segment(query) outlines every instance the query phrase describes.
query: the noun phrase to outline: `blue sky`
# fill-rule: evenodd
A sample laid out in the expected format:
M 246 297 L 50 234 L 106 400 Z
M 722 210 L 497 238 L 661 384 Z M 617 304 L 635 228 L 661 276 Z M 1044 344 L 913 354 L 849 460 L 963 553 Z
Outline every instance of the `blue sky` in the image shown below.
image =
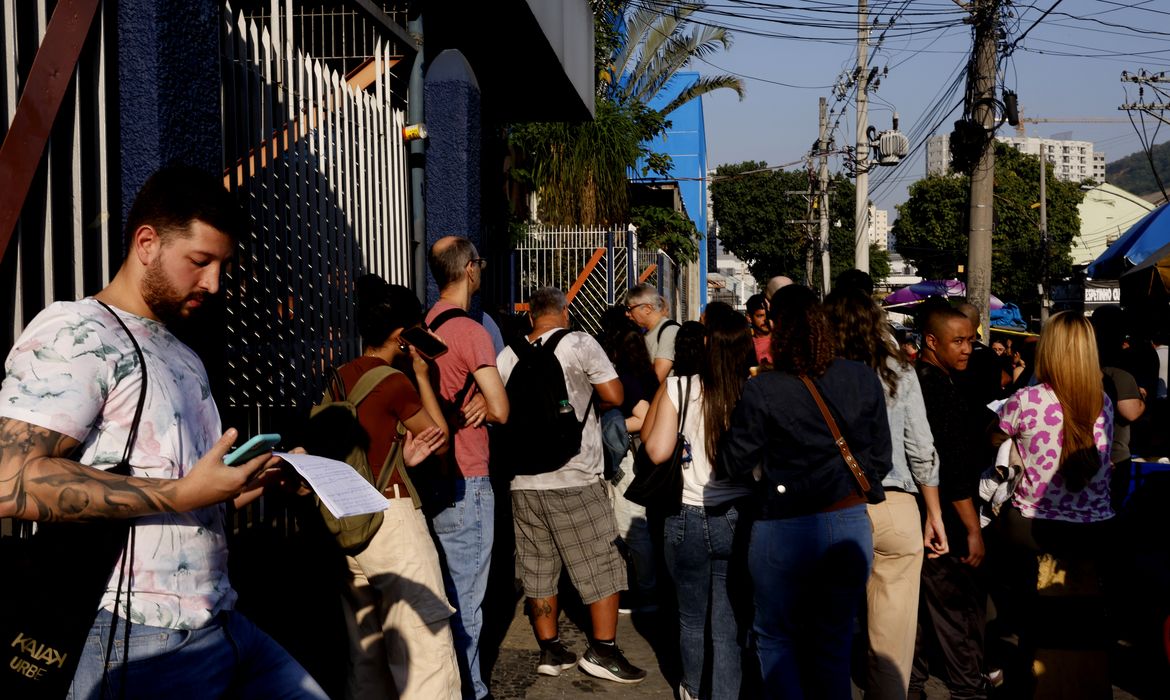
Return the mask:
M 741 103 L 732 91 L 719 91 L 704 98 L 710 166 L 761 159 L 774 166 L 801 160 L 817 138 L 818 97 L 825 96 L 835 111 L 837 146 L 853 143 L 855 130 L 854 100 L 838 101 L 831 88 L 843 70 L 851 69 L 856 60 L 856 4 L 839 0 L 787 0 L 787 5 L 802 10 L 779 10 L 780 2 L 745 2 L 712 0 L 696 20 L 731 27 L 735 41 L 730 51 L 693 62 L 690 68 L 705 74 L 734 73 L 744 76 L 748 94 Z M 1032 27 L 1003 65 L 999 84 L 1015 90 L 1025 117 L 1127 117 L 1117 106 L 1138 100 L 1137 87 L 1120 82 L 1122 70 L 1170 71 L 1170 0 L 1061 0 L 1046 18 L 1031 26 L 1057 0 L 1035 0 L 1035 4 L 1014 3 L 1006 26 L 1009 43 Z M 960 21 L 965 14 L 952 0 L 870 0 L 871 19 L 887 20 L 905 8 L 869 62 L 871 66 L 890 69 L 870 103 L 869 121 L 880 129 L 889 128 L 893 110 L 898 111 L 903 134 L 936 124 L 942 113 L 927 122 L 924 115 L 940 98 L 958 71 L 964 71 L 971 44 L 971 29 Z M 1071 138 L 1094 141 L 1109 162 L 1142 148 L 1135 128 L 1126 122 L 1106 124 L 1061 123 L 1027 124 L 1027 135 L 1048 136 L 1071 131 Z M 906 198 L 906 186 L 924 175 L 923 150 L 897 167 L 875 169 L 871 175 L 871 196 L 880 208 L 891 209 Z M 948 132 L 962 110 L 956 110 L 936 133 Z M 1170 126 L 1164 126 L 1154 141 L 1161 144 L 1170 134 Z M 944 112 L 962 98 L 962 88 L 947 101 Z M 832 27 L 792 26 L 801 20 Z M 1148 88 L 1145 101 L 1160 100 Z M 1147 134 L 1153 136 L 1154 120 L 1148 120 Z M 1014 128 L 1004 124 L 1005 133 L 1015 134 Z

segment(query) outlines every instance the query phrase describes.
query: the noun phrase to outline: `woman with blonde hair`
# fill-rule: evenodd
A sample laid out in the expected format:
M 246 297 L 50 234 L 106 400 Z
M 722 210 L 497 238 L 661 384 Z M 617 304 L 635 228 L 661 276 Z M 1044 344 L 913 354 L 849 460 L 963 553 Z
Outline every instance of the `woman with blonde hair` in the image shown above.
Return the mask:
M 1108 649 L 1105 635 L 1088 639 L 1104 626 L 1104 607 L 1099 596 L 1095 607 L 1082 598 L 1068 598 L 1053 618 L 1053 601 L 1040 607 L 1037 593 L 1038 555 L 1049 555 L 1059 560 L 1099 561 L 1107 551 L 1113 511 L 1110 500 L 1111 446 L 1114 427 L 1114 408 L 1104 391 L 1093 328 L 1083 314 L 1061 311 L 1044 324 L 1034 360 L 1038 384 L 1020 389 L 999 409 L 999 428 L 1013 440 L 1023 462 L 1023 471 L 1008 506 L 1001 510 L 998 529 L 1006 544 L 1001 569 L 1007 577 L 1012 623 L 1019 625 L 1022 655 L 1019 671 L 1024 683 L 1029 683 L 1030 655 L 1037 642 L 1028 632 L 1048 628 L 1057 619 L 1069 625 L 1067 634 L 1084 635 L 1076 644 L 1084 648 Z M 1102 691 L 1109 689 L 1107 679 L 1100 679 Z M 1086 569 L 1103 574 L 1105 566 Z

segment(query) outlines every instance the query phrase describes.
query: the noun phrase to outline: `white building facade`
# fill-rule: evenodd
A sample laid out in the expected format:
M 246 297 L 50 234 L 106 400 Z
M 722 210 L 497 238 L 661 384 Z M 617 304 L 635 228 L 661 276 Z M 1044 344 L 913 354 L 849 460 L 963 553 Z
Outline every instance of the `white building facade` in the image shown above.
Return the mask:
M 996 140 L 1013 146 L 1023 153 L 1047 159 L 1056 178 L 1063 181 L 1080 182 L 1087 180 L 1100 184 L 1105 183 L 1105 153 L 1094 151 L 1093 142 L 1030 137 L 998 136 Z M 950 161 L 949 134 L 940 134 L 930 138 L 927 143 L 926 172 L 928 176 L 950 173 Z

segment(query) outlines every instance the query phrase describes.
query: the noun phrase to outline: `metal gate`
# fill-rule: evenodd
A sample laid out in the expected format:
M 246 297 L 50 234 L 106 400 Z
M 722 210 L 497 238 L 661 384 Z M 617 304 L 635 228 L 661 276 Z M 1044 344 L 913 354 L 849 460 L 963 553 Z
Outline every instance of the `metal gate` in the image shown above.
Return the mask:
M 618 231 L 600 228 L 578 229 L 555 229 L 533 226 L 512 252 L 513 287 L 516 291 L 515 311 L 527 311 L 527 298 L 537 289 L 550 286 L 564 290 L 569 300 L 570 316 L 576 329 L 595 334 L 600 331 L 602 315 L 607 308 L 621 301 L 629 288 L 641 283 L 653 283 L 666 298 L 673 315 L 678 310 L 676 289 L 671 276 L 674 262 L 663 251 L 638 248 L 636 235 L 619 226 Z
M 225 185 L 245 202 L 254 224 L 254 239 L 239 250 L 239 265 L 226 289 L 226 404 L 232 408 L 309 406 L 318 396 L 324 369 L 356 357 L 360 350 L 354 315 L 354 284 L 361 275 L 371 271 L 394 283 L 410 285 L 409 209 L 403 136 L 404 113 L 392 108 L 389 69 L 397 60 L 381 41 L 361 69 L 344 76 L 322 62 L 293 49 L 287 2 L 283 11 L 278 6 L 263 25 L 225 9 L 222 46 L 225 163 Z

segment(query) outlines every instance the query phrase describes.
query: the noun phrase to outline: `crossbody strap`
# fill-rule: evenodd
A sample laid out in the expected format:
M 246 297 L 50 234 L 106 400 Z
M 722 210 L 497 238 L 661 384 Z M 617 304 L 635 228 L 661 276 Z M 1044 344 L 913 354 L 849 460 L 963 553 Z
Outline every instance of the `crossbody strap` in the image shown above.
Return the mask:
M 832 434 L 838 448 L 848 467 L 852 473 L 863 495 L 869 494 L 871 487 L 869 481 L 860 465 L 853 455 L 820 393 L 810 378 L 802 374 L 800 378 L 814 398 Z
M 682 378 L 678 377 L 676 382 L 679 392 L 679 398 L 680 408 L 679 412 L 678 435 L 683 435 L 684 428 L 690 400 L 690 395 L 692 375 L 686 375 L 686 382 L 685 397 L 682 393 L 683 391 Z
M 126 475 L 130 475 L 130 454 L 137 437 L 139 425 L 144 408 L 147 392 L 148 374 L 144 355 L 136 339 L 124 322 L 112 308 L 104 302 L 95 298 L 94 300 L 109 312 L 123 329 L 133 346 L 142 371 L 141 386 L 133 420 L 127 439 L 121 462 L 109 472 Z

